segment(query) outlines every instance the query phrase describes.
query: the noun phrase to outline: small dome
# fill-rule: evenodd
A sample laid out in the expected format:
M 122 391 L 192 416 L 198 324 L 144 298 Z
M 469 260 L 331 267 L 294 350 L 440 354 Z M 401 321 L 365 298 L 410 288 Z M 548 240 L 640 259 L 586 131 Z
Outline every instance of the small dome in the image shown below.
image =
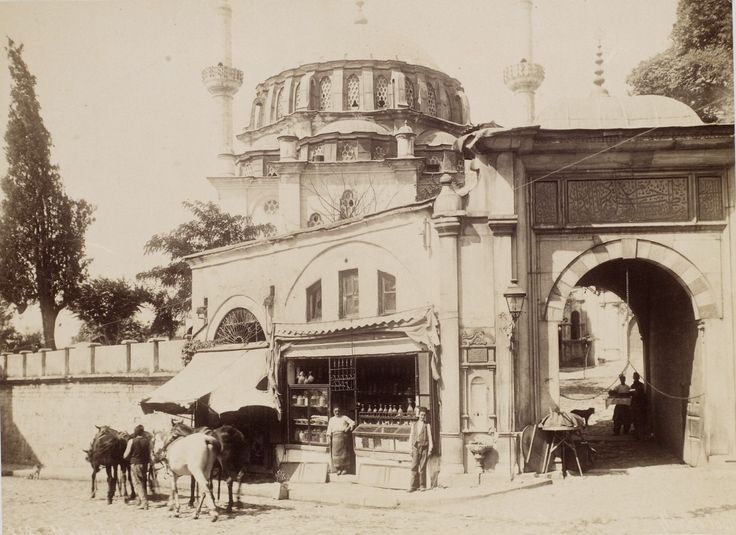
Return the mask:
M 323 126 L 315 135 L 337 133 L 341 134 L 362 133 L 371 133 L 385 135 L 390 135 L 390 132 L 382 126 L 374 122 L 360 119 L 347 119 L 336 121 Z
M 689 106 L 672 98 L 655 95 L 646 95 L 618 97 L 600 93 L 584 98 L 567 98 L 557 101 L 537 114 L 536 123 L 546 129 L 590 129 L 613 128 L 636 128 L 682 126 L 693 126 L 703 124 L 699 117 Z
M 446 132 L 434 129 L 427 129 L 417 136 L 415 143 L 417 145 L 423 145 L 432 147 L 437 146 L 444 146 L 446 145 L 453 146 L 457 140 L 457 138 L 451 134 Z

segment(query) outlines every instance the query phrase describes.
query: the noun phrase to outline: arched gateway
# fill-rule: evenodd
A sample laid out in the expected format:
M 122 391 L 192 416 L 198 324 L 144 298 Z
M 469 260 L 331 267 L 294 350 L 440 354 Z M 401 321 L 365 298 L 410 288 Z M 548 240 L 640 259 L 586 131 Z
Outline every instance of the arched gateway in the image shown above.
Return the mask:
M 719 304 L 706 277 L 698 267 L 676 250 L 651 240 L 625 237 L 591 247 L 569 263 L 556 279 L 546 298 L 544 317 L 554 330 L 563 319 L 563 309 L 573 286 L 594 286 L 612 291 L 628 304 L 638 321 L 643 340 L 645 369 L 637 370 L 649 380 L 650 417 L 653 431 L 663 445 L 691 464 L 703 462 L 705 451 L 703 438 L 706 385 L 704 374 L 706 355 L 705 320 L 719 317 Z M 550 368 L 557 361 L 550 355 Z

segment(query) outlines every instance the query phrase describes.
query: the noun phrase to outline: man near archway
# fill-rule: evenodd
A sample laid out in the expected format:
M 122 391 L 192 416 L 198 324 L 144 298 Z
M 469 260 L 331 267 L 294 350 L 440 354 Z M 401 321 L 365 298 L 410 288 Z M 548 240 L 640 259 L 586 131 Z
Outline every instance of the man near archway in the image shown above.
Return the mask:
M 612 397 L 616 398 L 616 403 L 613 416 L 613 434 L 618 436 L 623 427 L 623 434 L 628 434 L 631 422 L 630 399 L 630 388 L 626 383 L 626 378 L 624 374 L 619 375 L 620 384 L 613 388 L 609 393 Z
M 635 435 L 637 439 L 641 439 L 645 437 L 646 407 L 646 399 L 645 386 L 640 380 L 640 376 L 638 372 L 634 372 L 632 384 L 630 388 L 631 392 L 631 414 Z

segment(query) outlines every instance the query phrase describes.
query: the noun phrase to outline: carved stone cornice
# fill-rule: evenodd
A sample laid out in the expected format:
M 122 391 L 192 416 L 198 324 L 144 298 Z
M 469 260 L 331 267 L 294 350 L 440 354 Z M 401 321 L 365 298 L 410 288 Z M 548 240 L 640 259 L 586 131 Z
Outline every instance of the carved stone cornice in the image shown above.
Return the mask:
M 451 236 L 458 236 L 461 228 L 461 221 L 459 216 L 453 215 L 443 215 L 438 217 L 433 217 L 432 221 L 434 226 L 440 237 Z
M 270 163 L 276 170 L 279 175 L 280 176 L 284 175 L 301 174 L 309 162 L 296 160 L 297 161 L 274 161 Z
M 513 235 L 516 229 L 518 221 L 518 216 L 515 214 L 510 214 L 500 215 L 494 214 L 489 216 L 488 221 L 488 225 L 495 236 L 508 236 Z

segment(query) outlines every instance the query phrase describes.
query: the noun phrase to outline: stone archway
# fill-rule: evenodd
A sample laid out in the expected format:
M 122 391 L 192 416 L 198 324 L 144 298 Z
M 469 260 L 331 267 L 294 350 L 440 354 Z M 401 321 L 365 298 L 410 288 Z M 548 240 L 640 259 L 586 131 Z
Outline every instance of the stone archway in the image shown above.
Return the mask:
M 719 318 L 721 309 L 709 282 L 703 273 L 688 259 L 676 250 L 654 241 L 636 238 L 621 238 L 592 247 L 577 257 L 560 273 L 548 294 L 545 305 L 544 316 L 546 321 L 561 322 L 566 299 L 572 289 L 583 276 L 592 269 L 606 262 L 617 259 L 630 260 L 636 259 L 650 262 L 664 269 L 674 276 L 688 292 L 692 302 L 694 314 L 697 320 Z
M 575 286 L 595 286 L 611 290 L 623 299 L 629 292 L 629 271 L 632 276 L 631 302 L 627 301 L 633 312 L 642 323 L 646 372 L 651 388 L 652 425 L 658 442 L 690 464 L 699 464 L 705 459 L 707 434 L 703 431 L 707 419 L 703 395 L 706 386 L 703 320 L 719 318 L 721 307 L 705 275 L 687 258 L 673 249 L 650 240 L 624 238 L 597 245 L 580 254 L 562 270 L 549 291 L 545 305 L 544 316 L 550 334 L 562 319 L 566 299 Z

